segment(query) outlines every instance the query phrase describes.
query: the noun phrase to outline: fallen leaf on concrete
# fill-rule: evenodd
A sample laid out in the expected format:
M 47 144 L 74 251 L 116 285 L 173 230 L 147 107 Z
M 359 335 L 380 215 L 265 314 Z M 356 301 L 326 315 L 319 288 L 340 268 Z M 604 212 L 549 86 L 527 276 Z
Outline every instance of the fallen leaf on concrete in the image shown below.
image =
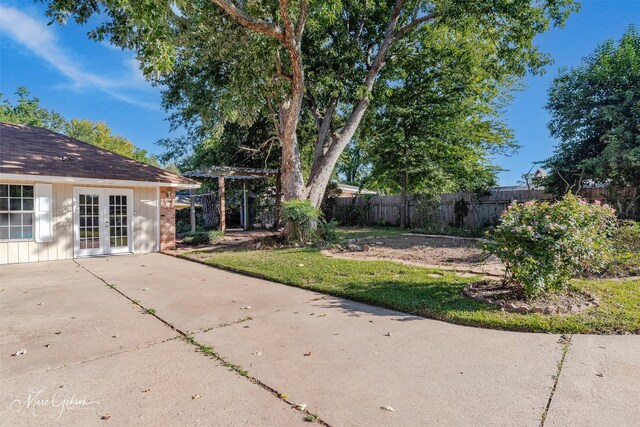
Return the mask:
M 309 353 L 304 353 L 304 356 L 311 356 L 312 352 L 307 352 Z
M 288 397 L 289 396 L 285 393 L 282 393 L 279 395 L 281 399 L 285 399 L 285 401 Z
M 27 353 L 27 350 L 25 349 L 21 350 L 20 350 L 12 354 L 12 356 L 17 356 L 22 355 Z
M 294 408 L 300 411 L 305 411 L 307 407 L 307 404 L 302 402 L 294 405 Z
M 240 309 L 244 310 L 251 309 L 251 306 L 245 306 Z
M 379 408 L 386 411 L 395 412 L 395 410 L 391 407 L 387 405 L 384 406 L 382 406 Z
M 321 313 L 323 314 L 318 315 L 318 317 L 326 317 L 326 313 Z
M 101 420 L 105 420 L 105 421 L 111 418 L 111 415 L 110 414 L 106 414 L 102 416 L 101 415 Z
M 197 394 L 196 394 L 192 396 L 192 400 L 198 399 L 202 397 L 201 395 Z

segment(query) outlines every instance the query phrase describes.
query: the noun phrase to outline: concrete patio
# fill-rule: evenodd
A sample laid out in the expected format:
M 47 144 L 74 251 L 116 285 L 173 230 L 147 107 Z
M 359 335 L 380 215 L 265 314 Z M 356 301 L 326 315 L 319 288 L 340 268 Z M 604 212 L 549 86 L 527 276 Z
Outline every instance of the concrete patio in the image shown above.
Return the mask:
M 530 334 L 468 328 L 391 311 L 223 271 L 160 254 L 153 254 L 0 266 L 0 374 L 2 380 L 0 422 L 4 425 L 89 425 L 109 423 L 116 425 L 304 425 L 305 414 L 293 408 L 292 403 L 305 403 L 308 410 L 329 425 L 531 425 L 640 425 L 640 336 L 572 336 L 569 344 L 558 335 Z M 222 365 L 221 361 L 196 351 L 198 345 L 211 347 L 226 361 L 248 372 L 248 378 Z M 555 379 L 565 349 L 566 354 L 557 383 Z M 195 341 L 187 342 L 181 334 L 188 334 Z M 12 356 L 25 348 L 26 354 Z

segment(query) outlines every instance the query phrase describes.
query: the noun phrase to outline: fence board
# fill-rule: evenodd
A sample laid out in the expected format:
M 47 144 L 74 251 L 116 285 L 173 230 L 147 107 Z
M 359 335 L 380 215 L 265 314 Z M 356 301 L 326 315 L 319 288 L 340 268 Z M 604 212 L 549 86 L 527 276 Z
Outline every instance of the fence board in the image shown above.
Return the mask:
M 542 190 L 516 190 L 491 190 L 482 195 L 461 192 L 441 194 L 439 202 L 428 218 L 418 208 L 421 201 L 421 196 L 409 196 L 407 202 L 409 224 L 414 227 L 418 226 L 426 220 L 431 224 L 442 226 L 455 226 L 471 228 L 481 227 L 496 224 L 502 212 L 515 200 L 522 202 L 533 200 L 552 200 L 554 196 L 546 193 Z M 375 196 L 343 197 L 333 199 L 331 208 L 325 214 L 345 225 L 373 225 L 380 224 L 397 226 L 400 224 L 401 200 L 400 196 Z M 587 188 L 578 193 L 589 202 L 600 201 L 606 201 L 608 192 L 607 188 Z M 637 216 L 638 209 L 637 188 L 626 188 L 621 194 L 623 200 L 630 202 Z M 468 206 L 468 212 L 465 216 L 457 213 L 456 204 L 463 200 Z

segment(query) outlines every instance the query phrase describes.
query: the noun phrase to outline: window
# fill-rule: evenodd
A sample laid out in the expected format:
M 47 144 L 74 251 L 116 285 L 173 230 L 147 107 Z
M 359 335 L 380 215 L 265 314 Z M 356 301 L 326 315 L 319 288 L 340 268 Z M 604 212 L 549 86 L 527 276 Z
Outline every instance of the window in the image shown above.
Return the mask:
M 0 240 L 8 240 L 33 239 L 34 209 L 34 186 L 30 185 L 16 185 L 0 184 Z

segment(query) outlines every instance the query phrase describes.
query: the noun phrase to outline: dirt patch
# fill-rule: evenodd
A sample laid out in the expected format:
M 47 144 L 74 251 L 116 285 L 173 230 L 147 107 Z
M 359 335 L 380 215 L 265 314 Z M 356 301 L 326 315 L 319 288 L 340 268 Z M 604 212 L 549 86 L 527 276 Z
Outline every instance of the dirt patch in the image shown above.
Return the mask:
M 467 297 L 482 302 L 494 305 L 508 311 L 523 313 L 560 314 L 573 314 L 588 308 L 595 307 L 599 305 L 595 297 L 587 292 L 581 292 L 570 289 L 562 293 L 552 293 L 531 301 L 525 301 L 521 286 L 493 280 L 484 280 L 466 285 L 463 294 Z
M 420 264 L 427 266 L 446 266 L 458 269 L 498 275 L 503 274 L 503 266 L 497 258 L 488 254 L 480 248 L 481 239 L 459 238 L 445 236 L 401 235 L 390 237 L 371 239 L 362 239 L 336 249 L 331 252 L 342 257 L 367 260 L 382 259 Z

